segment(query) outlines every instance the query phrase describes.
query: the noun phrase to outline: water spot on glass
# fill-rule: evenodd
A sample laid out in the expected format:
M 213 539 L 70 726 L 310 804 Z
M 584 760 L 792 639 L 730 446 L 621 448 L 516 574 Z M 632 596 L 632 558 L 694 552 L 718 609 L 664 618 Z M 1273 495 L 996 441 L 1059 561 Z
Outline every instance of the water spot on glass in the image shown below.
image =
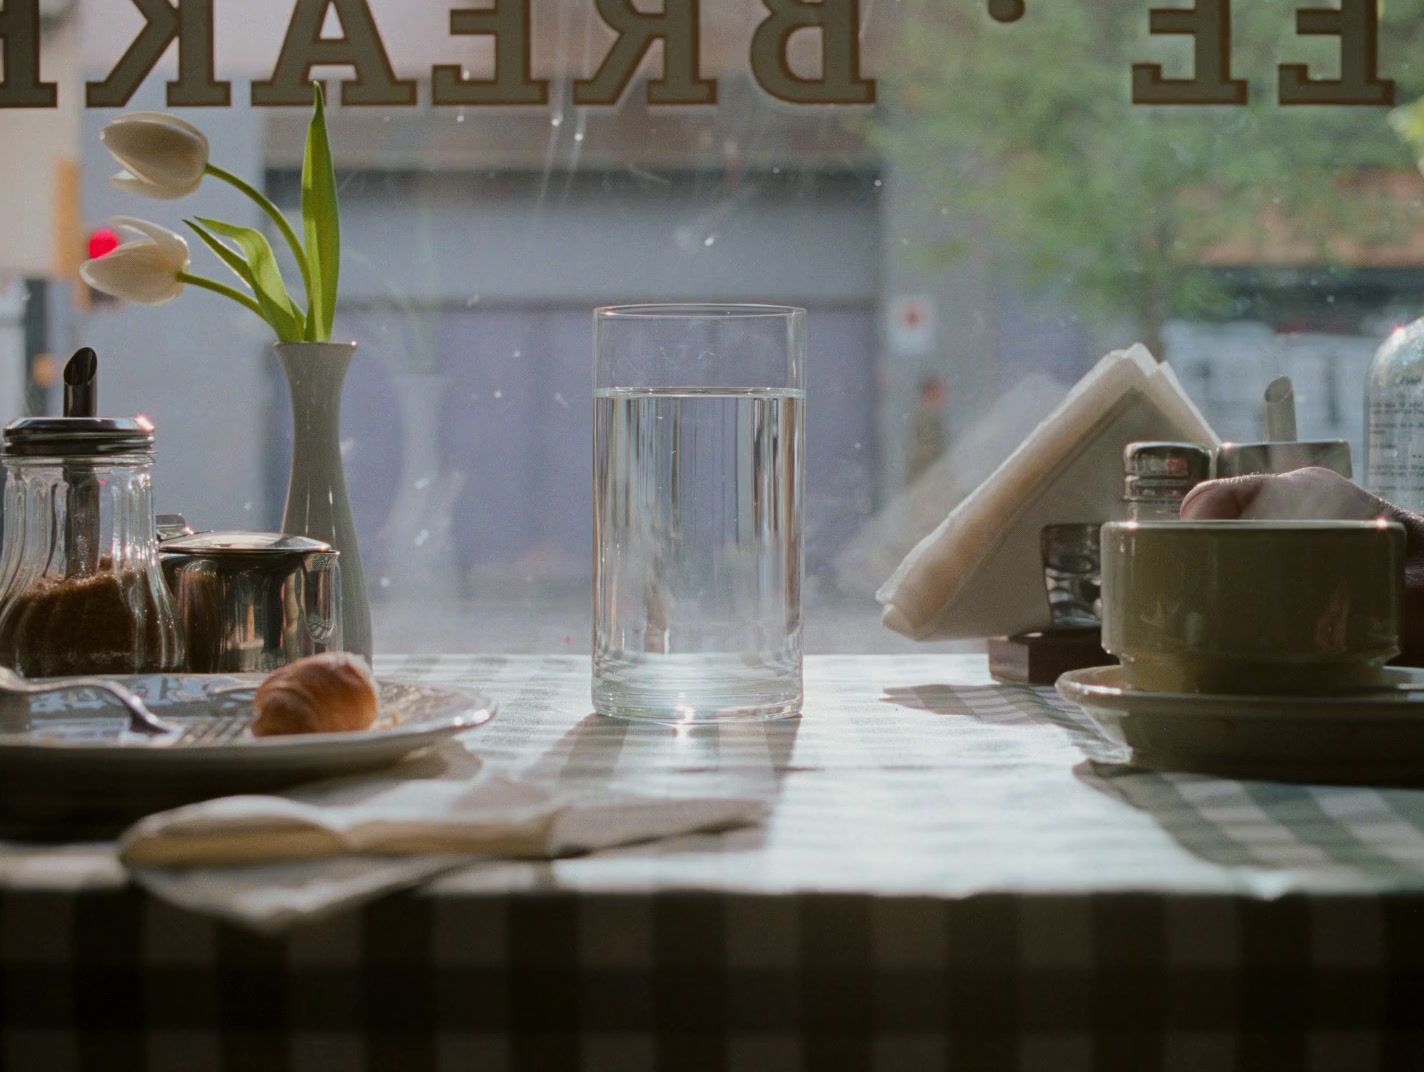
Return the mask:
M 574 135 L 574 142 L 580 143 L 583 141 L 585 136 L 583 131 L 577 131 Z
M 418 490 L 423 490 L 431 486 L 433 482 L 430 477 L 421 477 L 414 482 L 414 487 Z
M 480 294 L 473 294 L 465 303 L 465 307 L 468 308 L 472 307 L 480 302 L 481 298 Z
M 384 576 L 379 579 L 379 586 L 383 589 L 389 588 L 391 585 L 391 577 Z
M 515 349 L 512 354 L 513 358 L 517 359 L 522 357 L 522 349 Z
M 703 242 L 704 247 L 712 247 L 715 243 L 716 239 L 716 235 L 708 235 Z
M 422 529 L 416 536 L 414 540 L 414 546 L 421 547 L 429 542 L 432 533 L 427 529 Z
M 558 128 L 562 125 L 563 119 L 562 115 L 557 115 L 557 114 L 551 117 L 550 123 L 553 128 Z
M 878 178 L 873 181 L 873 186 L 878 189 L 883 187 L 883 180 Z
M 497 400 L 501 400 L 503 397 L 503 393 L 502 389 L 498 389 L 493 392 L 493 397 Z
M 569 404 L 559 391 L 554 394 L 554 401 L 564 409 L 570 409 Z

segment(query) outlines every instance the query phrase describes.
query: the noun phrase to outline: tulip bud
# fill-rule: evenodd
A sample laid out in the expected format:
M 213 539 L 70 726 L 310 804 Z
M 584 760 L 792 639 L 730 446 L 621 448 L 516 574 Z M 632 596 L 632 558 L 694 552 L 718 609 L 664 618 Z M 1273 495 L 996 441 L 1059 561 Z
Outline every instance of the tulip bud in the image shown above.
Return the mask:
M 89 260 L 80 268 L 81 277 L 94 289 L 121 299 L 148 305 L 161 305 L 177 297 L 184 291 L 178 275 L 187 272 L 190 262 L 189 246 L 182 236 L 150 222 L 121 216 L 109 225 L 125 237 L 119 247 L 101 258 Z
M 100 133 L 103 144 L 124 169 L 110 180 L 111 185 L 125 191 L 156 199 L 171 200 L 184 197 L 196 190 L 201 183 L 209 162 L 209 142 L 196 127 L 176 117 L 159 113 L 132 113 L 115 119 Z

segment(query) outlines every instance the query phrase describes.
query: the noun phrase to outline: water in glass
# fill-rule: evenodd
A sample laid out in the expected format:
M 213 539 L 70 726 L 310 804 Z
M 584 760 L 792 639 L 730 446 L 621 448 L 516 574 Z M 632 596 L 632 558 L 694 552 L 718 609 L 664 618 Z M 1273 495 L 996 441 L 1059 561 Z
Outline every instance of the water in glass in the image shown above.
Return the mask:
M 804 390 L 792 389 L 663 388 L 602 390 L 595 393 L 595 587 L 594 700 L 601 714 L 669 722 L 760 720 L 796 714 L 801 702 L 801 466 Z

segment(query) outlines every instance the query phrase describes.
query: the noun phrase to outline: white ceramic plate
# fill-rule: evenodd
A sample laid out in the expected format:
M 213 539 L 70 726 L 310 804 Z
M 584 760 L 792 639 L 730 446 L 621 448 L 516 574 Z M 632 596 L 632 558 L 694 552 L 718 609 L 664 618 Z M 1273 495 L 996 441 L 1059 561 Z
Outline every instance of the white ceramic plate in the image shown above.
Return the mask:
M 1283 781 L 1349 784 L 1424 785 L 1424 670 L 1387 668 L 1381 688 L 1364 692 L 1309 696 L 1232 696 L 1143 692 L 1126 686 L 1120 665 L 1065 673 L 1056 684 L 1060 696 L 1079 705 L 1107 738 L 1131 748 L 1133 764 L 1147 768 Z
M 188 801 L 236 793 L 269 791 L 296 783 L 381 768 L 413 752 L 486 723 L 494 714 L 494 704 L 475 691 L 392 679 L 378 679 L 380 704 L 377 722 L 369 731 L 256 738 L 245 731 L 231 742 L 179 744 L 129 733 L 123 708 L 89 693 L 53 694 L 31 699 L 28 718 L 9 707 L 0 716 L 0 834 L 22 832 L 34 825 L 68 824 L 75 834 Z M 212 717 L 215 710 L 242 710 L 262 676 L 171 674 L 113 678 L 139 695 L 159 718 L 180 725 Z

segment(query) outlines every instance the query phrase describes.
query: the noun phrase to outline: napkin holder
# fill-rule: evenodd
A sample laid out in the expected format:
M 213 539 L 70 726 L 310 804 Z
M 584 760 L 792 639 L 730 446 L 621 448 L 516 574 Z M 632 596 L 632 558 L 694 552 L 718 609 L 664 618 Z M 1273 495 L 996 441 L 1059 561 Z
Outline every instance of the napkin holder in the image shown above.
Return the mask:
M 991 638 L 987 644 L 990 670 L 995 680 L 1005 683 L 1038 686 L 1052 686 L 1062 674 L 1075 670 L 1114 664 L 1115 660 L 1102 649 L 1101 628 L 1089 629 L 1054 629 L 1008 637 Z
M 1053 684 L 1060 675 L 1068 671 L 1109 664 L 1113 661 L 1101 648 L 1101 584 L 1100 527 L 1097 523 L 1046 526 L 1039 535 L 1044 585 L 1052 627 L 987 641 L 991 675 L 1001 682 L 1041 686 Z
M 914 640 L 955 640 L 1042 633 L 1051 623 L 1043 592 L 1040 539 L 1043 528 L 1067 520 L 1100 523 L 1124 516 L 1122 458 L 1125 445 L 1137 441 L 1185 441 L 1216 447 L 1220 442 L 1167 365 L 1160 365 L 1142 346 L 1108 355 L 1092 370 L 996 470 L 907 556 L 878 593 L 885 626 Z

